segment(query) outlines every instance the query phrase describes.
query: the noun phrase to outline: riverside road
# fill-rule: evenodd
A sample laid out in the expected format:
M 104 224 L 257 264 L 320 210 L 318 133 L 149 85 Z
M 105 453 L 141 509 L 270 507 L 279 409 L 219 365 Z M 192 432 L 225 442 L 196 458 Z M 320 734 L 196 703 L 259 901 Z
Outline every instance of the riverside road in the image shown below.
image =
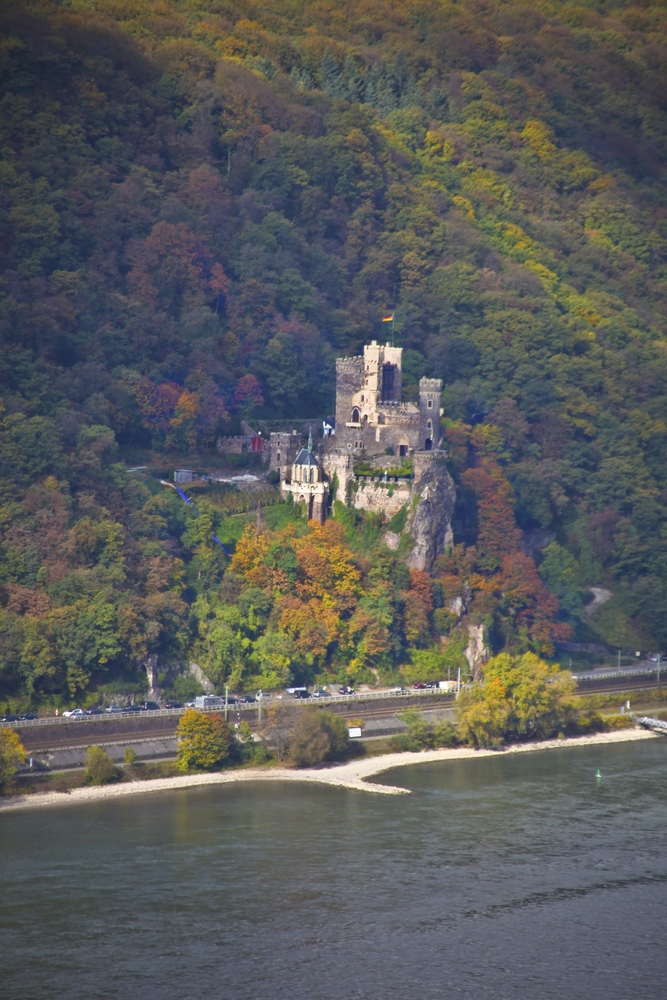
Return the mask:
M 135 740 L 168 739 L 173 736 L 184 708 L 72 718 L 54 717 L 0 724 L 3 728 L 10 727 L 17 731 L 26 750 L 35 753 L 71 747 L 84 747 L 96 744 L 112 744 Z M 277 706 L 297 712 L 307 706 L 326 708 L 349 719 L 361 716 L 365 720 L 395 717 L 396 713 L 409 708 L 417 708 L 423 711 L 453 708 L 454 697 L 451 692 L 432 690 L 416 690 L 357 693 L 353 695 L 337 695 L 321 700 L 266 697 L 262 700 L 262 713 Z M 580 693 L 599 693 L 635 689 L 649 689 L 657 687 L 656 664 L 650 663 L 617 670 L 590 671 L 575 676 Z M 229 722 L 247 721 L 253 727 L 259 723 L 259 703 L 231 703 L 228 708 Z

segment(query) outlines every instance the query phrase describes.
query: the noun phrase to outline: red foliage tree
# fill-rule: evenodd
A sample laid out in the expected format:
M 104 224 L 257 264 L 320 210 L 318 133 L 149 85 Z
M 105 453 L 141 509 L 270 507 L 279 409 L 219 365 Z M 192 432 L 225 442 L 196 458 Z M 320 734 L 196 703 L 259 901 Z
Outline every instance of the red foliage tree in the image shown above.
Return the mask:
M 481 567 L 492 571 L 498 568 L 504 557 L 517 549 L 523 533 L 517 528 L 512 505 L 513 496 L 511 487 L 499 466 L 486 461 L 482 466 L 466 470 L 462 476 L 463 482 L 473 490 L 477 501 L 478 517 L 478 529 L 477 546 L 479 554 L 479 563 Z
M 153 433 L 167 433 L 169 429 L 183 391 L 182 387 L 172 382 L 166 382 L 156 386 L 149 378 L 143 378 L 135 385 L 135 394 L 142 416 L 142 424 Z
M 560 608 L 558 599 L 545 586 L 538 575 L 533 559 L 520 552 L 515 552 L 508 555 L 503 559 L 499 582 L 505 604 L 513 615 L 518 628 L 526 630 L 528 636 L 544 655 L 553 655 L 555 641 L 564 641 L 570 638 L 573 629 L 567 624 L 555 620 Z
M 232 401 L 232 406 L 237 409 L 249 410 L 263 405 L 264 400 L 258 379 L 252 374 L 248 374 L 241 377 L 238 381 L 235 388 Z

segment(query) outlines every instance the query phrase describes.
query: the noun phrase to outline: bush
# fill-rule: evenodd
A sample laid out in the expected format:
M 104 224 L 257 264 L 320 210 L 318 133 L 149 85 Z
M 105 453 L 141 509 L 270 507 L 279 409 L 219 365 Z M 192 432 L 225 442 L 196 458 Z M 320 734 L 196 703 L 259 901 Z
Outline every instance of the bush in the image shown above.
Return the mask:
M 0 790 L 16 772 L 18 764 L 24 762 L 26 758 L 26 752 L 17 733 L 12 729 L 0 730 Z
M 192 770 L 201 771 L 211 770 L 220 766 L 229 755 L 230 739 L 229 728 L 220 715 L 199 712 L 193 709 L 188 709 L 184 713 L 179 722 L 176 732 L 178 740 L 177 757 L 179 768 L 184 771 Z
M 444 720 L 432 725 L 425 719 L 422 713 L 415 709 L 411 709 L 397 716 L 408 726 L 407 732 L 399 734 L 395 739 L 395 744 L 400 750 L 413 752 L 426 749 L 450 747 L 459 743 L 455 727 L 449 722 Z
M 133 747 L 126 747 L 124 753 L 124 760 L 126 764 L 130 766 L 134 764 L 137 758 L 137 753 Z
M 233 755 L 236 760 L 246 763 L 262 764 L 268 762 L 272 756 L 267 747 L 261 742 L 257 742 L 254 737 L 251 729 L 247 722 L 242 721 L 235 733 L 229 755 Z
M 92 746 L 87 749 L 86 760 L 85 779 L 87 783 L 94 785 L 103 785 L 113 781 L 118 777 L 118 772 L 108 752 L 101 747 L 97 746 Z
M 631 716 L 623 714 L 610 715 L 603 719 L 605 727 L 608 731 L 612 731 L 630 728 L 634 727 L 634 721 Z
M 344 719 L 331 712 L 310 708 L 303 710 L 299 719 L 291 734 L 289 755 L 292 762 L 298 766 L 314 765 L 324 761 L 338 759 L 349 750 L 349 736 L 347 724 Z

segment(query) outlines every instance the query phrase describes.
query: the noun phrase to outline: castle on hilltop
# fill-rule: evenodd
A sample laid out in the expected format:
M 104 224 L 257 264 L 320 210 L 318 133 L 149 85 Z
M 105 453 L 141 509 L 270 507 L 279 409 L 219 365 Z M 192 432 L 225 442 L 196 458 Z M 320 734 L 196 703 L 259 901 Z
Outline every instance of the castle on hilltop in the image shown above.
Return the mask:
M 442 379 L 421 378 L 419 385 L 419 404 L 401 401 L 402 375 L 402 348 L 373 342 L 364 346 L 363 355 L 336 359 L 336 434 L 325 438 L 316 456 L 310 436 L 307 448 L 296 449 L 296 440 L 288 435 L 271 434 L 271 465 L 279 471 L 282 492 L 305 504 L 309 518 L 324 522 L 334 486 L 337 498 L 360 509 L 380 511 L 390 517 L 408 502 L 413 486 L 438 455 L 442 457 L 440 427 Z M 354 462 L 363 459 L 379 471 L 377 479 L 355 475 Z M 412 479 L 399 468 L 412 460 Z

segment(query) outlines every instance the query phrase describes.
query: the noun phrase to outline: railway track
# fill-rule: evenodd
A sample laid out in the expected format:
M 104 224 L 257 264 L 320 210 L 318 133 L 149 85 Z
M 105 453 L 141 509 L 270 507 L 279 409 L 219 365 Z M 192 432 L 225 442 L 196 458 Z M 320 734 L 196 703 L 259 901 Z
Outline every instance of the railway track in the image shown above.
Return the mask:
M 658 689 L 658 685 L 655 680 L 639 681 L 633 682 L 631 678 L 625 678 L 614 684 L 605 683 L 603 686 L 599 686 L 592 682 L 578 685 L 576 693 L 579 695 L 611 693 L 629 691 Z M 660 687 L 665 689 L 665 695 L 667 699 L 667 684 L 661 684 Z
M 151 717 L 147 715 L 124 718 L 103 718 L 55 725 L 16 727 L 26 751 L 35 752 L 145 739 L 173 736 L 181 714 L 176 713 L 172 716 Z M 326 702 L 284 702 L 282 707 L 297 713 L 309 704 L 328 709 L 348 719 L 360 717 L 366 720 L 373 718 L 392 717 L 399 712 L 416 707 L 427 710 L 450 707 L 454 702 L 451 696 L 435 695 L 431 699 L 422 696 L 376 701 L 326 704 Z M 238 712 L 230 705 L 228 719 L 231 725 L 238 721 L 247 721 L 252 727 L 258 724 L 258 708 L 245 706 L 243 712 Z
M 86 721 L 35 727 L 16 727 L 27 753 L 113 743 L 173 736 L 181 714 L 176 713 L 172 716 L 116 718 L 103 718 Z M 427 699 L 421 696 L 352 703 L 300 702 L 283 702 L 282 706 L 296 713 L 308 704 L 327 709 L 347 719 L 361 718 L 366 721 L 375 718 L 390 718 L 408 709 L 417 708 L 423 711 L 453 708 L 454 698 L 448 695 L 435 695 Z M 605 683 L 599 686 L 592 682 L 578 687 L 577 694 L 607 694 L 656 689 L 655 680 L 637 681 L 628 685 L 628 678 L 621 678 L 616 684 Z M 255 727 L 258 722 L 257 708 L 248 706 L 240 713 L 230 705 L 228 718 L 231 725 L 242 719 Z

